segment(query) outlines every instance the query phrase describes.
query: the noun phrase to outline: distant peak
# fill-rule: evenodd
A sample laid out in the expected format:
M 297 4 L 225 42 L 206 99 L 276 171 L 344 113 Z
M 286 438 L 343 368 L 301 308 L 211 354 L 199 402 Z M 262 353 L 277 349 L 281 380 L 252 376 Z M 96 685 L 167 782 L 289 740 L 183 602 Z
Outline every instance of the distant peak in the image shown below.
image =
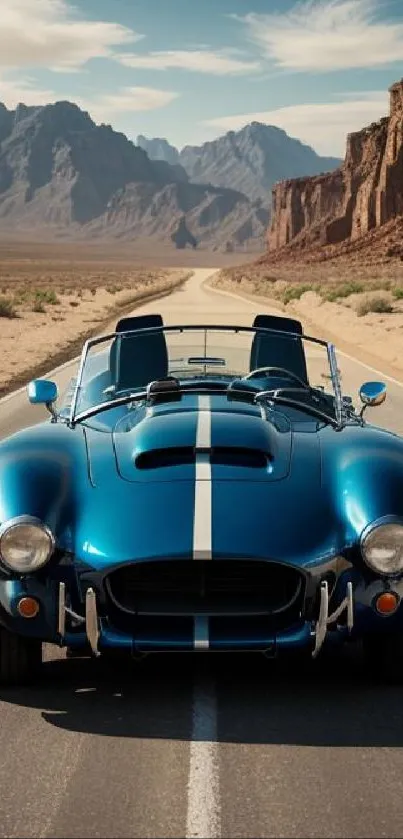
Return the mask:
M 137 138 L 137 143 L 139 143 L 139 141 L 150 142 L 159 143 L 163 143 L 169 145 L 171 145 L 167 139 L 167 138 L 163 137 L 159 137 L 149 138 L 145 135 L 139 134 Z
M 169 143 L 167 139 L 162 137 L 148 138 L 140 133 L 136 140 L 136 144 L 145 151 L 150 159 L 155 161 L 157 160 L 164 161 L 171 165 L 175 165 L 179 164 L 179 153 L 177 149 Z
M 14 114 L 14 118 L 15 124 L 17 124 L 33 114 L 42 110 L 43 106 L 28 106 L 23 103 L 18 103 L 15 110 Z
M 272 135 L 277 134 L 286 135 L 286 132 L 281 127 L 273 125 L 268 123 L 264 123 L 256 121 L 251 121 L 243 130 L 249 131 L 251 133 L 264 134 L 268 134 Z

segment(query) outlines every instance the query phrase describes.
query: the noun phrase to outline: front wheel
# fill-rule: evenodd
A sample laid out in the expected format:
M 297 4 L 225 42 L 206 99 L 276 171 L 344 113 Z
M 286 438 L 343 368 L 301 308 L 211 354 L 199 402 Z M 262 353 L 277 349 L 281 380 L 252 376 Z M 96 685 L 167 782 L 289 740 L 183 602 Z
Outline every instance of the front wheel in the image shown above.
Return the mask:
M 8 631 L 4 628 L 0 628 L 0 684 L 13 686 L 25 685 L 33 681 L 38 674 L 42 663 L 42 642 L 35 638 L 27 638 Z
M 391 684 L 403 684 L 403 634 L 399 633 L 393 634 L 369 635 L 363 638 L 362 645 L 365 670 L 372 680 L 384 682 Z

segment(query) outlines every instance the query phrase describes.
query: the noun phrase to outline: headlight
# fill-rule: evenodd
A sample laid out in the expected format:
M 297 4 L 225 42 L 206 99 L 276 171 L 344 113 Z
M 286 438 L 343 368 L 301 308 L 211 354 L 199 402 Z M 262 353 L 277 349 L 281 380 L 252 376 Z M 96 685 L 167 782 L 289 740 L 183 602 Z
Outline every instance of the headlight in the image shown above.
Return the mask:
M 50 530 L 36 518 L 25 516 L 21 516 L 4 523 L 0 528 L 0 555 L 3 562 L 9 569 L 22 573 L 29 573 L 37 570 L 44 566 L 51 557 L 54 547 L 54 539 Z
M 368 566 L 377 573 L 384 575 L 395 575 L 403 572 L 403 525 L 398 523 L 385 523 L 374 527 L 362 538 L 361 547 L 363 557 Z

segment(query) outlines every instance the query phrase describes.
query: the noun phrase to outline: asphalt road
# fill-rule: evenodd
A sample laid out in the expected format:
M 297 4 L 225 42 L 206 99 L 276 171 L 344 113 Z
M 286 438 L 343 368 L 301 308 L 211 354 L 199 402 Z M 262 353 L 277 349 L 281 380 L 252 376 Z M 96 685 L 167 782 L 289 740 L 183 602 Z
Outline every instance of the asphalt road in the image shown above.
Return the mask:
M 66 661 L 55 648 L 48 648 L 42 684 L 34 689 L 3 690 L 0 696 L 0 837 L 319 837 L 403 837 L 403 740 L 402 689 L 371 685 L 360 671 L 355 651 L 291 672 L 255 656 L 154 656 L 128 670 L 86 660 Z M 237 322 L 250 324 L 257 307 L 245 300 L 208 291 L 200 285 L 210 272 L 199 270 L 184 289 L 143 309 L 163 312 L 166 322 Z M 41 413 L 28 405 L 24 392 L 0 401 L 0 427 L 2 436 L 40 419 Z M 393 430 L 403 432 L 403 385 L 389 381 L 388 402 L 371 415 L 372 420 Z M 360 363 L 340 355 L 344 392 L 355 394 L 362 381 L 379 377 Z M 64 389 L 73 371 L 67 367 L 54 376 Z

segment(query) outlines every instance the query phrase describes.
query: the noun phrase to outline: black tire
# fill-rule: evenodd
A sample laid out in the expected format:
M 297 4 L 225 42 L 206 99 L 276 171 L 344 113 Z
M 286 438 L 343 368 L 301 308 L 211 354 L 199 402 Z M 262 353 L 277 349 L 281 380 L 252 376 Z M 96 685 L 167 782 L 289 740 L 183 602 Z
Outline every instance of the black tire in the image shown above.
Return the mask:
M 269 673 L 274 674 L 282 679 L 304 679 L 313 673 L 315 668 L 316 662 L 313 661 L 311 648 L 302 647 L 293 649 L 280 649 L 274 657 L 266 656 L 266 661 Z
M 369 635 L 364 637 L 362 642 L 363 658 L 366 675 L 368 675 L 372 680 L 389 684 L 403 684 L 403 634 L 402 633 L 391 634 Z
M 41 640 L 22 637 L 3 628 L 0 628 L 0 684 L 5 686 L 10 685 L 16 686 L 29 684 L 34 681 L 39 674 L 42 661 L 42 644 Z

